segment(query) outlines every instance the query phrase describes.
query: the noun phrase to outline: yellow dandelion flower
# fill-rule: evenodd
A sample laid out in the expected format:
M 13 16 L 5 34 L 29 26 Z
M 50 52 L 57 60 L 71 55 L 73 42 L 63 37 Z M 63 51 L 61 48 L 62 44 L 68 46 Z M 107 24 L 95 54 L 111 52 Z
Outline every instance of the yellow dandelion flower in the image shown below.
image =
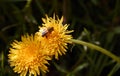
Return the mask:
M 11 67 L 15 67 L 13 68 L 14 72 L 20 73 L 20 76 L 26 76 L 28 72 L 29 76 L 33 75 L 35 76 L 40 75 L 40 70 L 44 72 L 47 72 L 48 70 L 47 66 L 45 65 L 48 64 L 49 64 L 47 60 L 50 60 L 50 57 L 45 55 L 44 52 L 43 46 L 42 46 L 40 41 L 38 41 L 36 36 L 30 35 L 31 36 L 27 35 L 26 36 L 22 36 L 21 39 L 21 41 L 19 41 L 15 40 L 11 45 L 13 47 L 11 47 L 9 52 L 10 54 L 8 56 L 10 64 Z
M 42 19 L 44 23 L 42 25 L 44 26 L 40 27 L 38 28 L 40 28 L 39 32 L 37 32 L 38 35 L 42 37 L 42 43 L 47 45 L 44 47 L 49 48 L 48 53 L 50 55 L 55 55 L 55 58 L 58 59 L 58 55 L 62 55 L 65 54 L 67 47 L 67 43 L 71 43 L 69 39 L 73 38 L 72 37 L 72 36 L 68 34 L 74 31 L 69 31 L 67 30 L 68 26 L 67 24 L 63 25 L 62 22 L 63 24 L 63 16 L 60 20 L 59 18 L 55 19 L 55 14 L 52 19 L 52 17 L 48 17 L 46 14 L 46 18 L 44 18 Z

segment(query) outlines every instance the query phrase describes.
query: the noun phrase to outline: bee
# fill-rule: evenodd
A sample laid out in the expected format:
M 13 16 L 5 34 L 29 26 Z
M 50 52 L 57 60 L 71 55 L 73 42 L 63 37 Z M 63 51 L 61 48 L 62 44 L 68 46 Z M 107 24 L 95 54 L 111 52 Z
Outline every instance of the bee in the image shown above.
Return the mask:
M 42 37 L 48 36 L 46 35 L 49 34 L 55 29 L 52 27 L 42 27 L 40 30 Z

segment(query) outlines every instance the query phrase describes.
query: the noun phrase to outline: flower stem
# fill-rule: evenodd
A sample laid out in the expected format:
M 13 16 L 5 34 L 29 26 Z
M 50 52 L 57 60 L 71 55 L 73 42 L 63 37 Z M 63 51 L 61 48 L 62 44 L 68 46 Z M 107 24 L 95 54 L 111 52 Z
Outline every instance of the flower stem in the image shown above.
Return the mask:
M 70 41 L 74 42 L 72 43 L 80 44 L 84 46 L 86 46 L 90 48 L 94 49 L 110 57 L 114 60 L 120 63 L 120 61 L 119 57 L 115 55 L 107 50 L 101 47 L 88 42 L 83 41 L 74 39 L 70 39 Z

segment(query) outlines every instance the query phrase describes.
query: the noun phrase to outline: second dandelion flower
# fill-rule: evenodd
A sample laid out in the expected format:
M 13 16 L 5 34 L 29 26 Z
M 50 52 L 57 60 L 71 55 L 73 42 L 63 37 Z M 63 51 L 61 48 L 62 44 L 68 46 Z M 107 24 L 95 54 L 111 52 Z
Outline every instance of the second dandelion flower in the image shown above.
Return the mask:
M 65 54 L 67 48 L 67 44 L 72 42 L 70 40 L 72 37 L 73 36 L 69 34 L 74 31 L 70 30 L 72 31 L 69 31 L 67 30 L 68 26 L 67 24 L 63 25 L 62 22 L 63 24 L 63 16 L 60 20 L 59 18 L 56 19 L 54 14 L 53 19 L 52 17 L 48 17 L 46 14 L 46 18 L 44 18 L 42 19 L 44 23 L 43 22 L 42 27 L 39 27 L 39 32 L 35 33 L 39 35 L 39 37 L 43 37 L 41 38 L 41 42 L 45 45 L 44 47 L 50 50 L 47 50 L 47 54 L 51 56 L 55 56 L 56 59 L 58 59 L 58 56 L 61 55 Z

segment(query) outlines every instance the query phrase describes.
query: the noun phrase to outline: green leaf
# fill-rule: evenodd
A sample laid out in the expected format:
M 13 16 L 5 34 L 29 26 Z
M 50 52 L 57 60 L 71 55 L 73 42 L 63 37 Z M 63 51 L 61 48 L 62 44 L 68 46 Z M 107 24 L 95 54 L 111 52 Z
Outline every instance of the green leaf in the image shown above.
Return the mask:
M 88 63 L 84 63 L 80 65 L 73 70 L 72 73 L 74 73 L 74 74 L 79 71 L 83 69 L 88 66 Z
M 117 72 L 117 71 L 120 67 L 120 63 L 117 63 L 113 68 L 108 75 L 109 76 L 113 76 L 114 73 Z

